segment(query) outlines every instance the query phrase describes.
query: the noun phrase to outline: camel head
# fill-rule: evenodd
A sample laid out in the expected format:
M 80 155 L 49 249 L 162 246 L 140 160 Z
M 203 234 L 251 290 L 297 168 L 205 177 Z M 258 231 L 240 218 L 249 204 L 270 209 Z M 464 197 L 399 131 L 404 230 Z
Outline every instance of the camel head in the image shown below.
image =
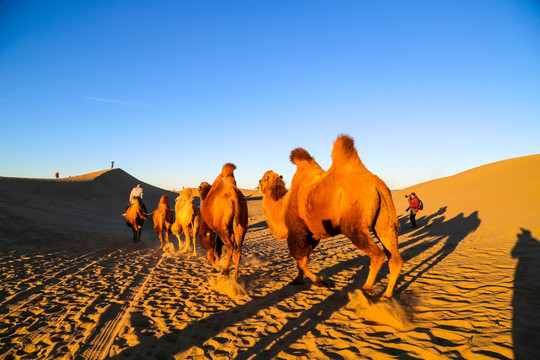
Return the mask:
M 285 184 L 281 175 L 279 175 L 271 170 L 264 173 L 262 180 L 259 181 L 259 190 L 265 195 L 276 201 L 283 197 L 287 191 Z
M 162 195 L 160 198 L 159 204 L 163 204 L 168 206 L 169 199 L 168 195 Z
M 194 197 L 193 192 L 191 188 L 185 188 L 180 191 L 180 197 L 185 201 L 193 201 Z
M 211 186 L 208 182 L 202 182 L 199 187 L 199 194 L 201 198 L 201 200 L 205 200 L 207 195 L 210 190 Z

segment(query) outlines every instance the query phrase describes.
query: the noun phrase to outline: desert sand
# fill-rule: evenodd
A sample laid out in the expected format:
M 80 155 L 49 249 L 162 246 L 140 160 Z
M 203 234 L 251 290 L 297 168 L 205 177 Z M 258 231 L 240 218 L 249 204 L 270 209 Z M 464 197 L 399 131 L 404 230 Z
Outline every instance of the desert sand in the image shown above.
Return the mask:
M 156 209 L 160 195 L 169 194 L 172 208 L 176 194 L 145 183 L 120 169 L 106 170 L 71 178 L 47 179 L 0 178 L 0 318 L 0 359 L 468 359 L 535 359 L 540 351 L 540 154 L 493 163 L 392 193 L 402 228 L 399 239 L 401 253 L 405 262 L 392 301 L 379 301 L 389 275 L 386 262 L 377 280 L 374 297 L 366 298 L 360 290 L 367 274 L 369 259 L 342 236 L 323 240 L 310 259 L 311 270 L 334 282 L 333 288 L 316 288 L 308 279 L 303 287 L 287 285 L 296 275 L 296 267 L 290 257 L 286 242 L 276 239 L 269 233 L 261 207 L 261 193 L 246 191 L 250 218 L 240 269 L 239 283 L 210 272 L 211 268 L 199 244 L 196 255 L 179 253 L 177 239 L 171 236 L 176 252 L 159 251 L 159 238 L 153 233 L 151 218 L 145 222 L 141 243 L 135 243 L 122 215 L 131 188 L 141 182 L 148 212 Z M 409 227 L 406 194 L 414 192 L 424 201 L 424 208 L 417 216 L 418 229 Z M 236 177 L 241 177 L 242 169 L 236 169 Z

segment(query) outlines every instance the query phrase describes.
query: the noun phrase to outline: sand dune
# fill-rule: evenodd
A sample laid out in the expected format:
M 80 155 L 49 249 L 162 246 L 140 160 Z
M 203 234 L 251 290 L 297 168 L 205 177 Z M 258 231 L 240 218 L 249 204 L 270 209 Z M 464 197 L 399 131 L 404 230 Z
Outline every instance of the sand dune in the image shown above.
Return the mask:
M 199 247 L 197 257 L 160 251 L 157 235 L 153 234 L 151 221 L 146 222 L 141 243 L 132 243 L 130 231 L 121 215 L 131 188 L 141 182 L 149 212 L 156 208 L 159 197 L 167 192 L 173 200 L 176 194 L 145 184 L 118 168 L 60 180 L 0 178 L 0 268 L 3 278 L 0 287 L 0 358 L 31 359 L 41 358 L 112 359 L 356 359 L 534 359 L 539 352 L 540 310 L 540 154 L 503 161 L 392 192 L 402 227 L 399 246 L 405 263 L 392 301 L 378 301 L 387 282 L 388 268 L 384 265 L 375 288 L 376 297 L 367 299 L 359 290 L 365 279 L 370 261 L 343 236 L 322 241 L 311 257 L 312 270 L 333 281 L 335 287 L 327 289 L 315 288 L 309 281 L 301 287 L 287 285 L 297 272 L 285 242 L 274 239 L 267 229 L 258 193 L 248 197 L 250 224 L 246 237 L 239 284 L 209 272 L 210 267 Z M 416 191 L 426 206 L 417 218 L 420 228 L 409 229 L 404 195 Z

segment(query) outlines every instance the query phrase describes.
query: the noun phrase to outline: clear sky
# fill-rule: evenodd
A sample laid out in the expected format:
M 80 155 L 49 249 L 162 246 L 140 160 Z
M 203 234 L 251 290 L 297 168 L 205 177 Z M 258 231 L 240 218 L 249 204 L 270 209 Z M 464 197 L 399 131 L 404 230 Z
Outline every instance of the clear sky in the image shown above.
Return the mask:
M 288 161 L 291 149 L 302 147 L 309 151 L 324 169 L 329 167 L 332 143 L 340 133 L 352 135 L 364 164 L 395 190 L 496 161 L 540 153 L 540 1 L 311 1 L 70 1 L 0 0 L 0 176 L 52 178 L 57 170 L 62 178 L 110 168 L 111 162 L 142 181 L 167 189 L 198 186 L 201 181 L 213 181 L 226 161 L 238 165 L 235 173 L 239 187 L 254 188 L 267 169 L 277 171 L 289 184 L 296 167 Z

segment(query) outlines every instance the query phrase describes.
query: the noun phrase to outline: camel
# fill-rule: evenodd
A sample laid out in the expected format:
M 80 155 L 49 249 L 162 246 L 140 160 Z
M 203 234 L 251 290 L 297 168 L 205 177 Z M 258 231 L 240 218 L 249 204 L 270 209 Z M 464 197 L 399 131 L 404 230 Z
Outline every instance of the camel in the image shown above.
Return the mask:
M 223 243 L 219 237 L 209 228 L 207 224 L 201 216 L 200 222 L 199 233 L 199 241 L 201 245 L 205 250 L 207 254 L 207 258 L 212 266 L 212 272 L 218 272 L 217 267 L 220 258 L 222 253 L 222 249 Z M 201 199 L 201 202 L 205 200 L 210 190 L 211 186 L 208 182 L 202 182 L 199 187 L 199 195 Z
M 195 205 L 193 192 L 189 187 L 181 191 L 175 202 L 175 221 L 173 224 L 171 229 L 173 234 L 178 238 L 179 251 L 181 247 L 181 237 L 182 231 L 185 235 L 185 245 L 183 250 L 184 254 L 188 252 L 190 245 L 190 239 L 193 239 L 193 256 L 197 256 L 196 245 L 197 234 L 199 230 L 200 222 L 200 209 Z
M 125 213 L 126 220 L 126 224 L 132 229 L 133 233 L 133 242 L 140 242 L 140 239 L 144 221 L 147 217 L 143 208 L 141 204 L 141 201 L 139 197 L 134 197 L 133 202 L 130 206 Z
M 234 279 L 238 280 L 239 265 L 242 252 L 242 246 L 247 229 L 248 217 L 247 203 L 245 198 L 241 191 L 236 187 L 236 183 L 234 175 L 235 165 L 231 163 L 227 163 L 223 167 L 221 172 L 215 180 L 201 206 L 201 215 L 208 227 L 217 234 L 226 247 L 227 251 L 226 263 L 222 271 L 223 274 L 228 276 L 231 259 L 234 252 L 234 262 L 235 266 L 234 275 Z
M 171 232 L 171 228 L 174 220 L 172 213 L 168 205 L 169 199 L 168 195 L 162 195 L 159 202 L 157 209 L 154 211 L 153 216 L 154 230 L 156 234 L 158 234 L 160 241 L 160 249 L 163 249 L 165 245 L 169 245 L 169 236 Z
M 282 177 L 270 170 L 265 173 L 259 184 L 259 188 L 263 194 L 263 210 L 271 232 L 277 239 L 287 239 L 289 250 L 298 267 L 298 275 L 291 284 L 304 284 L 303 275 L 307 276 L 318 286 L 329 286 L 324 280 L 311 272 L 308 266 L 308 258 L 321 239 L 343 234 L 359 249 L 366 253 L 371 259 L 368 276 L 363 287 L 364 292 L 371 293 L 378 273 L 387 254 L 390 272 L 388 284 L 382 298 L 391 298 L 403 263 L 398 250 L 398 233 L 400 228 L 390 191 L 384 182 L 368 170 L 360 160 L 352 138 L 346 135 L 341 135 L 335 140 L 332 152 L 332 166 L 325 172 L 307 151 L 301 148 L 296 148 L 291 152 L 290 159 L 297 167 L 289 190 L 287 190 Z M 370 228 L 383 245 L 384 252 L 376 243 L 370 234 Z

